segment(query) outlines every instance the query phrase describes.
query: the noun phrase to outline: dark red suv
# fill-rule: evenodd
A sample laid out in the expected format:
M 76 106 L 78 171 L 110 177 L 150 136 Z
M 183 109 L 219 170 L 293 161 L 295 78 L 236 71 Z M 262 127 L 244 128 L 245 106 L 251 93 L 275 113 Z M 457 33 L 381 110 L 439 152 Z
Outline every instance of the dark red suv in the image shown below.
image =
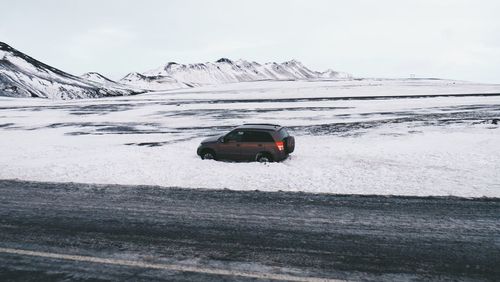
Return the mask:
M 269 124 L 245 124 L 234 129 L 227 134 L 209 138 L 203 140 L 197 150 L 197 154 L 203 159 L 227 160 L 238 161 L 253 161 L 266 162 L 281 161 L 285 159 L 294 151 L 295 143 L 294 137 L 289 135 L 285 127 L 279 125 Z

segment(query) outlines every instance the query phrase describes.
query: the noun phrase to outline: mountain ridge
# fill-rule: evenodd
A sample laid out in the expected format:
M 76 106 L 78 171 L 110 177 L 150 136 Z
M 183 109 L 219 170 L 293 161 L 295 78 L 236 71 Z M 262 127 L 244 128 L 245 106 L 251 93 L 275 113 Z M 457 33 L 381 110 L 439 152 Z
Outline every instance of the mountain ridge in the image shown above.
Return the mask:
M 133 89 L 128 86 L 118 87 L 107 85 L 70 74 L 35 59 L 3 42 L 0 42 L 0 96 L 15 97 L 34 97 L 58 99 L 93 98 L 112 96 L 120 96 L 142 93 L 145 91 Z
M 130 95 L 153 91 L 167 90 L 230 83 L 272 80 L 282 81 L 295 80 L 338 80 L 353 79 L 350 74 L 329 70 L 322 72 L 311 70 L 300 62 L 294 59 L 280 63 L 273 62 L 261 63 L 239 59 L 234 61 L 224 57 L 212 62 L 185 64 L 170 61 L 159 67 L 142 73 L 132 72 L 117 81 L 111 79 L 97 72 L 88 72 L 78 76 L 66 72 L 37 60 L 3 42 L 0 42 L 0 96 L 15 97 L 36 97 L 58 99 L 94 98 Z
M 212 62 L 186 64 L 182 64 L 171 61 L 157 68 L 141 73 L 130 73 L 118 81 L 121 83 L 153 90 L 160 90 L 173 88 L 172 84 L 182 87 L 182 83 L 188 87 L 229 83 L 269 80 L 304 80 L 327 79 L 336 79 L 343 80 L 352 78 L 352 75 L 346 73 L 329 70 L 322 72 L 314 71 L 308 68 L 298 61 L 294 59 L 282 63 L 270 62 L 262 64 L 254 61 L 248 61 L 241 59 L 234 61 L 224 57 Z

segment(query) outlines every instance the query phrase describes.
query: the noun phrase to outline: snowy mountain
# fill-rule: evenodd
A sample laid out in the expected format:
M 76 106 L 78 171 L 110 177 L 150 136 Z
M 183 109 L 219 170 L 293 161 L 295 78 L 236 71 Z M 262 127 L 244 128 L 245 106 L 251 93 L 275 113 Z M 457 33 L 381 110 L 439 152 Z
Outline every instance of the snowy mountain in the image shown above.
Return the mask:
M 319 76 L 320 78 L 325 79 L 329 79 L 348 80 L 353 78 L 353 76 L 351 74 L 343 72 L 338 72 L 331 69 L 329 69 L 325 71 L 320 73 Z
M 80 76 L 81 77 L 92 81 L 97 82 L 104 84 L 111 84 L 116 83 L 116 82 L 104 76 L 99 73 L 95 72 L 87 72 Z
M 38 97 L 58 99 L 91 98 L 110 96 L 118 96 L 127 95 L 144 92 L 145 91 L 132 89 L 128 86 L 113 84 L 113 82 L 93 81 L 89 79 L 75 76 L 45 64 L 21 52 L 0 41 L 0 96 L 17 97 Z
M 88 72 L 79 77 L 70 74 L 45 64 L 15 49 L 4 43 L 0 42 L 0 96 L 17 97 L 38 97 L 58 99 L 93 98 L 112 96 L 118 96 L 142 93 L 148 90 L 164 90 L 230 83 L 269 80 L 313 80 L 352 79 L 351 75 L 330 70 L 323 72 L 314 71 L 295 60 L 279 63 L 274 62 L 262 64 L 252 61 L 239 60 L 235 61 L 226 58 L 222 58 L 214 62 L 191 64 L 181 64 L 170 62 L 163 66 L 143 73 L 132 72 L 117 82 L 112 80 L 96 72 Z
M 84 74 L 80 76 L 80 77 L 103 85 L 107 87 L 112 87 L 112 88 L 128 90 L 135 89 L 138 91 L 141 91 L 141 88 L 134 87 L 130 85 L 125 85 L 112 80 L 99 73 L 95 72 L 88 72 Z
M 226 58 L 222 58 L 214 62 L 191 64 L 179 64 L 174 62 L 170 62 L 163 66 L 143 73 L 131 73 L 119 81 L 121 83 L 130 85 L 145 89 L 158 90 L 206 85 L 267 80 L 306 80 L 329 79 L 349 79 L 353 77 L 348 74 L 337 72 L 330 70 L 323 72 L 314 71 L 308 68 L 301 63 L 295 60 L 279 63 L 272 62 L 263 64 L 242 60 L 233 61 Z
M 157 75 L 146 75 L 135 72 L 127 74 L 124 78 L 119 80 L 119 84 L 120 83 L 141 89 L 154 90 L 165 90 L 182 88 L 186 88 L 195 86 L 195 85 L 187 83 L 180 82 L 173 78 L 169 76 Z

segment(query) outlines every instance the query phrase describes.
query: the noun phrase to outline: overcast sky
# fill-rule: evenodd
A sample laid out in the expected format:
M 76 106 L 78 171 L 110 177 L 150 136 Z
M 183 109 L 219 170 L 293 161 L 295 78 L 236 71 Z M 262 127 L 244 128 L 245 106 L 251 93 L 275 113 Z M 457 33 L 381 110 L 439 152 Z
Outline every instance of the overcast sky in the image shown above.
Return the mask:
M 296 59 L 315 70 L 333 69 L 348 72 L 360 77 L 407 77 L 413 74 L 419 77 L 437 77 L 500 83 L 500 0 L 471 1 L 443 0 L 313 1 L 267 0 L 257 1 L 215 0 L 143 1 L 45 0 L 0 0 L 0 40 L 44 62 L 74 74 L 96 71 L 115 79 L 121 78 L 130 71 L 146 71 L 170 61 L 185 63 L 213 61 L 221 57 L 240 58 L 262 62 Z

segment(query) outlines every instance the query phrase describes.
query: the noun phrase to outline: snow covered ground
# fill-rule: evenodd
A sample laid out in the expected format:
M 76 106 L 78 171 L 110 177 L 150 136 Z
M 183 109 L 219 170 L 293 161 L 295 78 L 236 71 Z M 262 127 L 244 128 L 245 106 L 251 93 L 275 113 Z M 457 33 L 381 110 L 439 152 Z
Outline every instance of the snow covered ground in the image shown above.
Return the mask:
M 240 83 L 112 98 L 65 101 L 30 99 L 0 98 L 0 178 L 11 179 L 128 184 L 146 184 L 181 187 L 273 191 L 282 190 L 310 192 L 403 195 L 450 195 L 470 197 L 500 197 L 500 127 L 491 123 L 500 117 L 500 96 L 448 97 L 418 97 L 422 95 L 483 93 L 500 93 L 500 85 L 487 85 L 453 81 L 431 80 L 374 80 L 305 82 L 304 81 Z M 271 122 L 289 126 L 296 138 L 296 150 L 287 161 L 272 164 L 201 161 L 196 154 L 196 148 L 203 138 L 222 133 L 243 122 Z M 414 96 L 403 98 L 358 98 L 365 96 Z

